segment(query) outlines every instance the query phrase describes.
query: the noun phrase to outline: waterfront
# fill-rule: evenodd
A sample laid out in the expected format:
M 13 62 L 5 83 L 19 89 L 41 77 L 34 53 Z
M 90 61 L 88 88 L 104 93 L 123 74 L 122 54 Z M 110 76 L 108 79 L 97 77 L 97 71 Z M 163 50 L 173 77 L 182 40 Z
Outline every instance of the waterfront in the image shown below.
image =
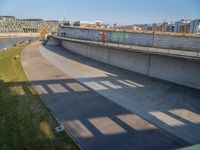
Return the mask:
M 0 38 L 0 50 L 4 48 L 8 48 L 14 46 L 14 44 L 17 44 L 23 41 L 31 40 L 34 38 L 32 37 L 24 37 L 20 38 Z

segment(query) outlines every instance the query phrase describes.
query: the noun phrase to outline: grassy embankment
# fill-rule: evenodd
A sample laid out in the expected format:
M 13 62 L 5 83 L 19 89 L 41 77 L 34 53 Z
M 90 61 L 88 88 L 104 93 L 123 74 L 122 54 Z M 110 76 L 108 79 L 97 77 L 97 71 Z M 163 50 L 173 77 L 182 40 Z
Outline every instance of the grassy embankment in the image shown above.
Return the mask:
M 25 45 L 21 45 L 16 47 L 0 53 L 0 150 L 10 149 L 13 150 L 31 149 L 36 150 L 43 150 L 60 149 L 58 150 L 67 149 L 78 149 L 78 148 L 67 134 L 66 132 L 55 133 L 54 129 L 58 124 L 54 117 L 50 113 L 36 93 L 30 84 L 27 80 L 20 62 L 20 58 L 15 57 L 18 55 L 19 56 Z

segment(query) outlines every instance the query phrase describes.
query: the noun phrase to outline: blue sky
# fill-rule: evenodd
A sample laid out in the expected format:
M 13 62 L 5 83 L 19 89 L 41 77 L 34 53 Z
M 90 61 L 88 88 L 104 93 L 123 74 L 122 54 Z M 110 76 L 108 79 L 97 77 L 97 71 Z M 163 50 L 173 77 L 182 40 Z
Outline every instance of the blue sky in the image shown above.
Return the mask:
M 98 20 L 102 20 L 106 23 L 134 24 L 158 22 L 174 20 L 178 20 L 182 18 L 200 19 L 200 0 L 0 0 L 0 15 L 13 15 L 19 18 L 32 18 L 53 19 L 62 20 L 66 16 L 70 20 L 82 20 L 87 21 Z

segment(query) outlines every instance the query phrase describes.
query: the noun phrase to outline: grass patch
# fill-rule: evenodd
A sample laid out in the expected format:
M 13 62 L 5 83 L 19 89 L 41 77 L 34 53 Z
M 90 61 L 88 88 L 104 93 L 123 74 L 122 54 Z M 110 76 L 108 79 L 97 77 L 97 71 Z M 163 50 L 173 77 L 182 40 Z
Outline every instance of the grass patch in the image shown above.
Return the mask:
M 24 73 L 23 69 L 21 65 L 19 56 L 21 52 L 26 45 L 21 45 L 16 47 L 0 53 L 0 150 L 20 150 L 24 149 L 43 150 L 52 150 L 56 149 L 60 150 L 65 149 L 78 149 L 78 148 L 67 134 L 66 132 L 56 133 L 54 129 L 58 124 L 54 117 L 50 113 L 36 93 L 28 81 Z

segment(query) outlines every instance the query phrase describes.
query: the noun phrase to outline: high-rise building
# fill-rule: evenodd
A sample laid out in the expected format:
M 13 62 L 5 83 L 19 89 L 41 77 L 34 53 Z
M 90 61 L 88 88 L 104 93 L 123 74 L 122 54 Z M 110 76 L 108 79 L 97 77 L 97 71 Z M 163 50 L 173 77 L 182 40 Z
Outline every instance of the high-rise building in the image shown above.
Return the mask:
M 167 30 L 168 23 L 167 22 L 163 22 L 161 26 L 161 30 L 162 32 L 166 32 Z
M 166 32 L 174 32 L 175 24 L 175 22 L 171 22 L 173 21 L 167 23 L 167 27 L 165 31 Z
M 195 19 L 197 20 L 193 20 L 191 23 L 189 32 L 195 34 L 200 33 L 200 19 Z
M 191 20 L 182 19 L 179 21 L 175 22 L 174 32 L 189 33 L 190 28 Z

